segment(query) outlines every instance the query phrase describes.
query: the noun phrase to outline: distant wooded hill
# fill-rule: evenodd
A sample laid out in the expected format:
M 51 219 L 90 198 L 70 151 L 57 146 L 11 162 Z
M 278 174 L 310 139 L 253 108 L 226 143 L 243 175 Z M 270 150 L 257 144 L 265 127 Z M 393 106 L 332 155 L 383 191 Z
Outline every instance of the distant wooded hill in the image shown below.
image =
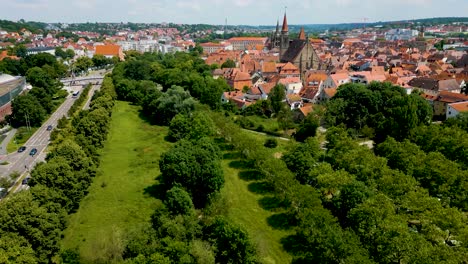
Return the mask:
M 16 22 L 5 20 L 0 20 L 0 30 L 4 30 L 10 32 L 17 32 L 24 28 L 34 33 L 36 33 L 40 31 L 41 30 L 45 30 L 47 23 L 29 21 L 27 22 L 23 20 Z

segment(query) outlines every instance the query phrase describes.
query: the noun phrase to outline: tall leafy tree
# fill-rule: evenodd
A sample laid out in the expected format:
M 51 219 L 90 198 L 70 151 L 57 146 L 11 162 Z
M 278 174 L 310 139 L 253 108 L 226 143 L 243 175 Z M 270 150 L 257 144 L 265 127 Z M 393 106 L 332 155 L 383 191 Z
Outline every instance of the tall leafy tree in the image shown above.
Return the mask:
M 219 159 L 220 155 L 219 150 L 209 138 L 204 138 L 194 143 L 189 141 L 183 140 L 179 141 L 172 149 L 162 155 L 159 164 L 161 175 L 161 181 L 169 188 L 176 185 L 182 185 L 191 195 L 195 205 L 199 208 L 205 205 L 210 195 L 220 190 L 224 183 L 224 178 Z

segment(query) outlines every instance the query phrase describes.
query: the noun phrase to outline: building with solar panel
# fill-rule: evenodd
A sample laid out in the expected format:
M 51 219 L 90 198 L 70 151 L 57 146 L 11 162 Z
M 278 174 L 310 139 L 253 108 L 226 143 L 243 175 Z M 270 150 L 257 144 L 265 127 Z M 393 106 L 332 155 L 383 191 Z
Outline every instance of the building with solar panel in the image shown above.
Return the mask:
M 25 77 L 17 76 L 17 77 L 6 74 L 0 73 L 0 121 L 4 121 L 6 116 L 12 113 L 11 101 L 17 96 L 22 93 L 26 86 L 26 82 Z

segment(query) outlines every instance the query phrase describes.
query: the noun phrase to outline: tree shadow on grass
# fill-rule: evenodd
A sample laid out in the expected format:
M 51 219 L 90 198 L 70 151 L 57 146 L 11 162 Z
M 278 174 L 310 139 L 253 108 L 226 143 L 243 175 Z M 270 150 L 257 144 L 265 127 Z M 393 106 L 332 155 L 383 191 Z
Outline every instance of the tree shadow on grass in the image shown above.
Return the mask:
M 223 154 L 223 159 L 228 160 L 235 160 L 240 158 L 240 153 L 236 152 L 228 152 Z
M 248 185 L 248 187 L 249 191 L 259 194 L 269 194 L 273 192 L 273 187 L 272 189 L 271 185 L 266 182 L 253 182 Z
M 292 255 L 300 255 L 303 253 L 304 249 L 304 244 L 306 244 L 306 242 L 301 236 L 297 235 L 290 235 L 282 238 L 280 242 L 285 250 L 286 251 Z
M 266 196 L 258 200 L 259 205 L 263 208 L 263 209 L 271 211 L 279 209 L 284 207 L 284 206 L 283 202 L 279 199 L 273 196 Z
M 249 181 L 260 180 L 263 178 L 259 171 L 255 170 L 245 170 L 240 172 L 239 173 L 239 178 L 245 181 Z
M 250 163 L 242 160 L 234 160 L 230 162 L 229 163 L 229 167 L 236 169 L 247 169 L 251 168 Z
M 144 114 L 142 110 L 140 110 L 139 112 L 138 110 L 138 115 L 140 119 L 147 123 L 151 125 L 155 125 L 157 124 L 153 121 L 151 119 L 148 115 Z
M 145 188 L 144 189 L 144 194 L 151 197 L 162 200 L 164 199 L 167 189 L 167 187 L 163 185 L 164 184 L 158 182 L 158 183 L 152 185 Z
M 279 213 L 271 216 L 267 218 L 267 221 L 269 225 L 275 229 L 284 230 L 290 230 L 292 227 L 296 225 L 296 219 L 291 215 L 287 213 Z

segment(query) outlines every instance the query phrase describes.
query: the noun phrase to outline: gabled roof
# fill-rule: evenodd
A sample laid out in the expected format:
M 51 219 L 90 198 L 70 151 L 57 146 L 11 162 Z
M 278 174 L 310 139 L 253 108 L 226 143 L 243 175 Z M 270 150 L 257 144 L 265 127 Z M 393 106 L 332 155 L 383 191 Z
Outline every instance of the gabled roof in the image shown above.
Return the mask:
M 269 61 L 271 62 L 264 62 L 262 68 L 262 72 L 267 73 L 276 73 L 277 71 L 276 67 L 276 63 L 273 61 Z
M 296 39 L 290 43 L 288 48 L 281 59 L 281 61 L 290 62 L 294 61 L 296 58 L 301 52 L 307 43 L 307 41 L 306 40 Z
M 304 104 L 304 106 L 299 108 L 300 112 L 305 116 L 306 116 L 313 111 L 313 104 Z
M 331 98 L 337 93 L 337 89 L 335 88 L 325 88 L 327 89 L 323 89 L 324 93 L 330 98 Z
M 462 102 L 449 104 L 450 106 L 459 112 L 468 112 L 468 101 L 464 101 L 466 102 Z
M 438 96 L 437 99 L 437 101 L 445 102 L 450 103 L 461 102 L 468 101 L 468 96 L 463 94 L 449 92 L 447 91 L 441 91 Z

